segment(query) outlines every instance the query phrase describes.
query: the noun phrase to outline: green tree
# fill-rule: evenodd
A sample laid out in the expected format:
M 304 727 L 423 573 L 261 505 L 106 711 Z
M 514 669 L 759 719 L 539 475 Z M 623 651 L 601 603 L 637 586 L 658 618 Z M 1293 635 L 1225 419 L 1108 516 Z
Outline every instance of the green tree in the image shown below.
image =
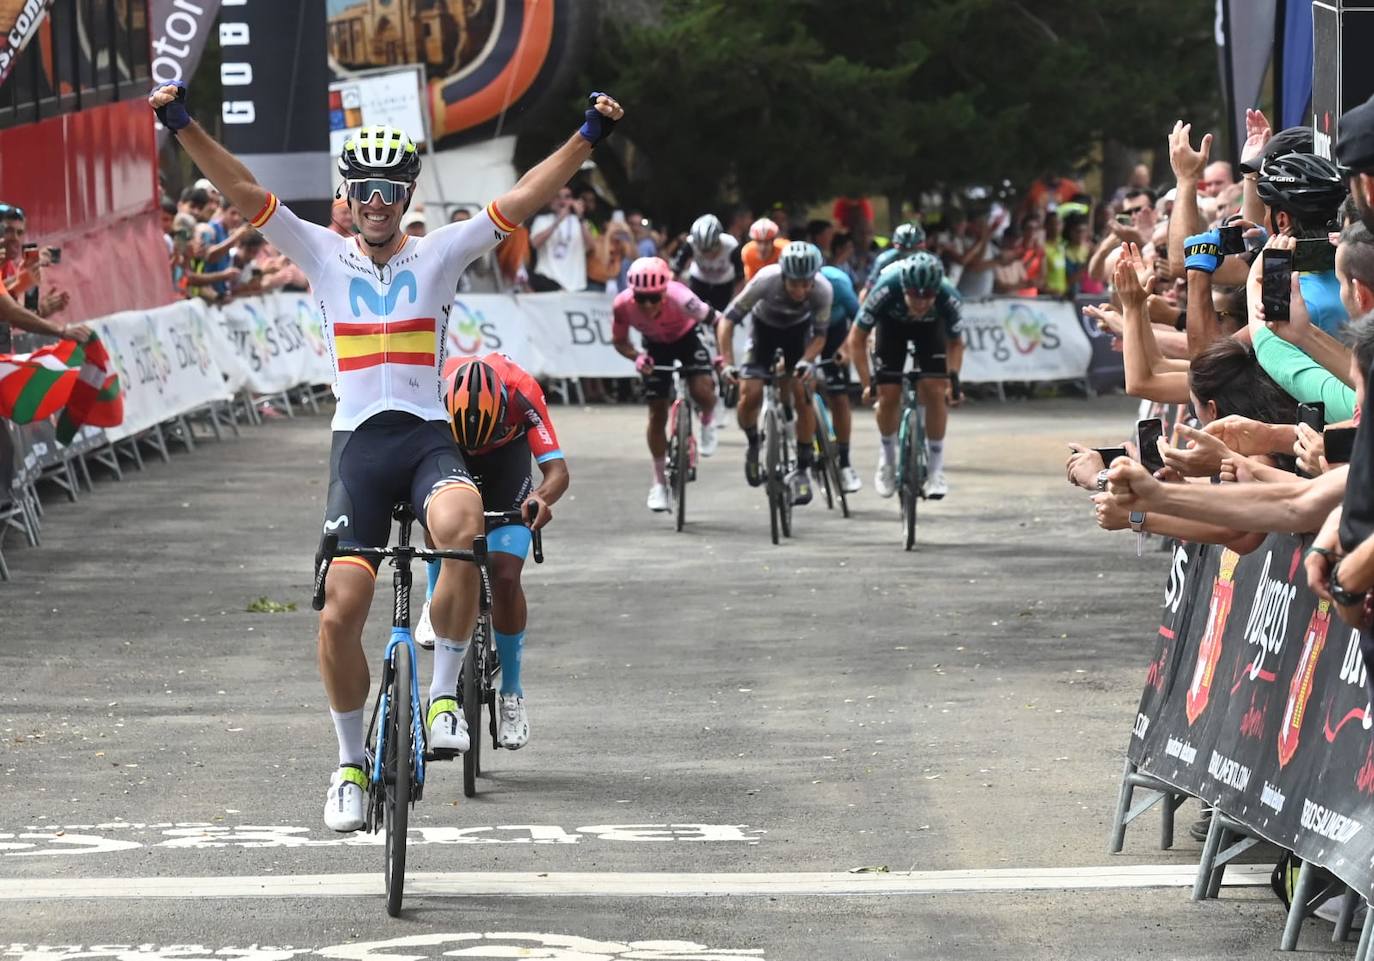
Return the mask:
M 753 4 L 698 0 L 665 0 L 657 20 L 614 27 L 605 52 L 606 84 L 632 108 L 623 130 L 640 159 L 627 171 L 632 195 L 678 225 L 704 209 L 738 197 L 758 208 L 775 200 L 813 201 L 844 192 L 915 194 L 923 190 L 1011 180 L 1021 185 L 1047 171 L 1066 171 L 1109 138 L 1133 147 L 1158 147 L 1179 116 L 1204 126 L 1216 118 L 1219 102 L 1209 5 L 1192 0 L 1145 0 L 1130 5 L 1097 0 L 873 0 L 852 4 L 805 0 Z

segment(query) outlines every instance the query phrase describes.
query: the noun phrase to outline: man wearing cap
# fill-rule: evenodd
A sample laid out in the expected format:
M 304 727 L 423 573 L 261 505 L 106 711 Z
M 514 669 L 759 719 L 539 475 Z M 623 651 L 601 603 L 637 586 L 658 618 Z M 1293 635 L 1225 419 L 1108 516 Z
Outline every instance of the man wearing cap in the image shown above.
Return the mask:
M 411 210 L 404 215 L 401 221 L 401 229 L 406 235 L 417 237 L 425 237 L 427 230 L 426 219 L 422 211 L 416 210 Z
M 1346 170 L 1351 194 L 1364 225 L 1374 232 L 1374 96 L 1368 101 L 1346 112 L 1339 121 L 1339 133 L 1335 148 L 1337 162 Z

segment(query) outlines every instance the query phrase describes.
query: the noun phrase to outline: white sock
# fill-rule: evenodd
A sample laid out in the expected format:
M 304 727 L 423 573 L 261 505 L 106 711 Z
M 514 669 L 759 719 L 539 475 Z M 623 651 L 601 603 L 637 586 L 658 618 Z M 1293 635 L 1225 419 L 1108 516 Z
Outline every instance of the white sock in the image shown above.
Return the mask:
M 715 405 L 713 404 L 709 409 L 703 408 L 700 413 L 700 422 L 703 427 L 711 425 L 714 419 Z
M 667 457 L 653 457 L 653 471 L 655 483 L 663 486 L 667 486 L 666 469 L 666 465 Z
M 895 463 L 896 457 L 896 453 L 897 433 L 880 435 L 882 451 L 882 462 L 888 464 Z
M 330 709 L 330 714 L 334 724 L 339 748 L 339 764 L 364 765 L 364 706 L 348 712 L 340 712 Z
M 940 440 L 928 439 L 929 465 L 928 470 L 931 475 L 935 475 L 941 473 L 943 469 L 944 453 L 944 440 Z
M 430 703 L 442 697 L 456 698 L 458 679 L 465 651 L 465 645 L 443 637 L 436 636 L 434 652 L 434 666 L 430 694 Z

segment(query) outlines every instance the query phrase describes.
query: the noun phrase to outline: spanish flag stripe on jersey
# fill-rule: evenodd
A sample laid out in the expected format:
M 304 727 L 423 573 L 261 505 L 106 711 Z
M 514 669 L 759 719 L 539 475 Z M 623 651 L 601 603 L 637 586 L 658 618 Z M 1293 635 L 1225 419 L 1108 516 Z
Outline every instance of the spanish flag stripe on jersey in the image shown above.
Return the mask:
M 489 216 L 496 226 L 502 231 L 506 233 L 512 232 L 517 225 L 511 222 L 502 214 L 494 201 L 491 201 L 486 208 Z
M 337 337 L 336 342 L 337 353 L 340 358 L 353 357 L 376 353 L 395 354 L 399 353 L 410 354 L 426 353 L 433 358 L 435 349 L 434 334 L 427 332 L 412 332 L 408 333 Z
M 264 205 L 250 221 L 250 225 L 255 229 L 260 228 L 267 223 L 276 210 L 278 205 L 278 199 L 275 194 L 269 193 Z
M 353 371 L 388 364 L 425 367 L 433 367 L 435 363 L 435 354 L 431 351 L 425 352 L 396 352 L 372 353 L 348 357 L 341 356 L 337 359 L 339 371 Z
M 432 335 L 435 331 L 435 320 L 431 318 L 420 318 L 418 319 L 370 323 L 337 322 L 333 326 L 336 336 L 341 336 L 416 332 L 423 331 Z

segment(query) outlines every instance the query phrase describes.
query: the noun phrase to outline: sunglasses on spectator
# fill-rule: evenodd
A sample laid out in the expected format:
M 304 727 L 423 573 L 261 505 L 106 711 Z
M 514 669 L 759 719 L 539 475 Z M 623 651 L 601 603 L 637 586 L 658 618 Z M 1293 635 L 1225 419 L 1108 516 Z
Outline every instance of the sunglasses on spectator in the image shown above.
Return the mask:
M 634 294 L 634 301 L 639 304 L 654 304 L 659 303 L 662 299 L 663 295 L 659 293 L 637 293 Z
M 17 218 L 20 219 L 26 219 L 25 211 L 22 208 L 12 205 L 0 203 L 0 218 L 9 219 Z
M 374 195 L 379 195 L 383 204 L 391 205 L 403 199 L 411 187 L 411 183 L 380 179 L 346 180 L 348 197 L 363 204 L 368 203 Z
M 1146 204 L 1132 207 L 1123 207 L 1123 214 L 1130 216 L 1134 216 L 1147 210 L 1150 209 L 1150 205 Z

